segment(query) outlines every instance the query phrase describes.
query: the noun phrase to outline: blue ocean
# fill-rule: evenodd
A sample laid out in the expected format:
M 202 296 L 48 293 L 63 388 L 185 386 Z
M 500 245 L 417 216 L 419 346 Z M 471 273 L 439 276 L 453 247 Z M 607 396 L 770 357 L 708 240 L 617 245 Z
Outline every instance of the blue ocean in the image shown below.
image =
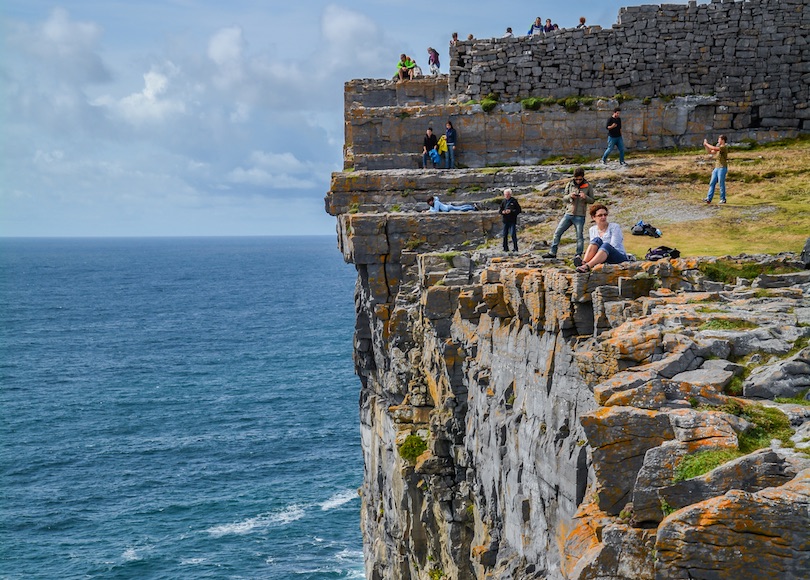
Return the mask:
M 363 578 L 358 489 L 362 479 L 358 410 L 359 381 L 353 374 L 352 352 L 354 268 L 344 263 L 332 236 L 318 237 L 93 239 L 3 239 L 0 248 L 0 578 L 320 579 Z

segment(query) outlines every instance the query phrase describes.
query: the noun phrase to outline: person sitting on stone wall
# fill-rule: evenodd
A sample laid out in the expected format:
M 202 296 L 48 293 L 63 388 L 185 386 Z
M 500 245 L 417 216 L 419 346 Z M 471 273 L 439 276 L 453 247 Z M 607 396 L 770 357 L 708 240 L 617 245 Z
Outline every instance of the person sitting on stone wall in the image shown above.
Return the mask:
M 438 149 L 438 138 L 433 132 L 432 127 L 428 127 L 426 134 L 423 140 L 423 148 L 422 157 L 423 169 L 427 169 L 429 160 L 433 163 L 433 167 L 437 169 L 440 159 Z M 430 152 L 435 152 L 435 156 Z
M 586 22 L 586 18 L 583 16 L 579 18 L 579 23 L 576 28 L 587 28 Z
M 576 268 L 578 272 L 588 272 L 595 266 L 603 263 L 616 264 L 628 261 L 628 257 L 623 244 L 623 235 L 619 224 L 613 223 L 608 223 L 608 208 L 602 204 L 594 204 L 589 211 L 591 217 L 597 223 L 589 229 L 590 242 L 580 265 Z
M 416 65 L 405 53 L 401 54 L 399 62 L 397 64 L 397 74 L 394 76 L 401 81 L 408 80 L 413 78 L 413 70 Z
M 543 33 L 547 33 L 551 32 L 555 30 L 554 26 L 552 23 L 551 19 L 546 19 L 546 23 L 543 28 Z
M 435 213 L 440 212 L 463 211 L 476 211 L 479 209 L 473 204 L 465 204 L 461 205 L 445 204 L 439 201 L 438 196 L 430 196 L 426 201 L 430 207 L 429 211 Z
M 541 35 L 543 34 L 543 26 L 541 18 L 538 16 L 533 23 L 530 28 L 527 34 L 530 36 Z

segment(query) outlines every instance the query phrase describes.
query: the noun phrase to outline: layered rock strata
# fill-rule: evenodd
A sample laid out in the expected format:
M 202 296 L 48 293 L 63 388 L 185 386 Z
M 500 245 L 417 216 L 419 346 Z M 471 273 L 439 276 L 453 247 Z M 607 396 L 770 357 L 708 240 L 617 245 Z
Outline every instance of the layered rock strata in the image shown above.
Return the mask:
M 434 215 L 375 213 L 338 215 L 339 241 L 345 258 L 357 266 L 355 363 L 361 380 L 361 421 L 365 467 L 361 514 L 368 578 L 642 578 L 757 578 L 763 570 L 781 570 L 786 578 L 800 578 L 810 561 L 807 532 L 810 521 L 809 456 L 780 443 L 747 453 L 700 476 L 679 481 L 675 471 L 683 458 L 707 450 L 738 451 L 741 435 L 755 428 L 742 410 L 753 403 L 749 398 L 730 396 L 726 387 L 734 381 L 745 386 L 763 383 L 759 375 L 779 376 L 778 387 L 766 397 L 804 395 L 810 330 L 810 272 L 761 277 L 729 285 L 712 281 L 700 272 L 701 259 L 604 265 L 587 274 L 548 264 L 534 255 L 502 255 L 479 247 L 499 230 L 499 216 L 493 211 Z M 810 417 L 803 405 L 765 401 L 801 430 Z M 745 322 L 747 330 L 712 330 L 707 322 L 720 319 Z M 738 258 L 801 267 L 792 254 L 778 257 Z M 423 442 L 419 455 L 405 458 L 404 443 Z M 745 565 L 731 556 L 746 553 Z

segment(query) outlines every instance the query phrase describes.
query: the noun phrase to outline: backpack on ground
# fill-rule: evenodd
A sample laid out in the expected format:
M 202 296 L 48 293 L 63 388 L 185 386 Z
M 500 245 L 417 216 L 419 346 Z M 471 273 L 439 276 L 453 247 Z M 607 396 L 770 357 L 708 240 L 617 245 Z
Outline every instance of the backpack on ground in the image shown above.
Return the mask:
M 642 220 L 639 220 L 631 229 L 631 235 L 648 235 L 656 238 L 661 237 L 662 234 L 661 231 L 650 224 L 646 223 Z
M 664 246 L 659 246 L 655 248 L 650 248 L 645 256 L 645 260 L 652 261 L 656 261 L 661 259 L 678 258 L 682 254 L 677 249 Z

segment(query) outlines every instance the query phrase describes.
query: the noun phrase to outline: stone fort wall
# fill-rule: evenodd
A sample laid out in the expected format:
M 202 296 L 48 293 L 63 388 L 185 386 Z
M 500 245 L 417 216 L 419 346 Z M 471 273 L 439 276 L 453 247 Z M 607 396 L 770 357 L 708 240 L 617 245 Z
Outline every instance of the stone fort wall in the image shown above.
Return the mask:
M 449 88 L 460 100 L 479 99 L 490 93 L 500 93 L 502 102 L 530 96 L 609 95 L 624 93 L 643 98 L 668 95 L 715 95 L 722 109 L 717 113 L 731 116 L 724 124 L 727 128 L 786 127 L 810 130 L 810 5 L 807 0 L 765 0 L 731 1 L 712 0 L 709 4 L 668 4 L 627 7 L 620 10 L 618 21 L 611 29 L 592 28 L 559 30 L 544 37 L 524 37 L 460 42 L 451 54 Z
M 704 137 L 714 141 L 719 133 L 726 133 L 732 143 L 744 140 L 769 141 L 810 131 L 810 6 L 807 0 L 713 1 L 709 4 L 683 3 L 622 8 L 618 21 L 611 29 L 592 28 L 562 30 L 540 37 L 462 41 L 450 53 L 450 75 L 397 83 L 386 80 L 357 79 L 346 83 L 344 167 L 359 169 L 417 168 L 420 164 L 422 139 L 428 125 L 442 133 L 445 121 L 451 119 L 459 133 L 457 161 L 461 167 L 534 164 L 551 156 L 599 156 L 605 147 L 605 122 L 622 95 L 624 144 L 631 150 L 700 146 Z M 584 101 L 576 111 L 558 104 L 544 105 L 538 110 L 526 110 L 519 101 L 529 97 L 579 97 Z M 477 103 L 490 93 L 499 94 L 498 104 L 488 113 Z

